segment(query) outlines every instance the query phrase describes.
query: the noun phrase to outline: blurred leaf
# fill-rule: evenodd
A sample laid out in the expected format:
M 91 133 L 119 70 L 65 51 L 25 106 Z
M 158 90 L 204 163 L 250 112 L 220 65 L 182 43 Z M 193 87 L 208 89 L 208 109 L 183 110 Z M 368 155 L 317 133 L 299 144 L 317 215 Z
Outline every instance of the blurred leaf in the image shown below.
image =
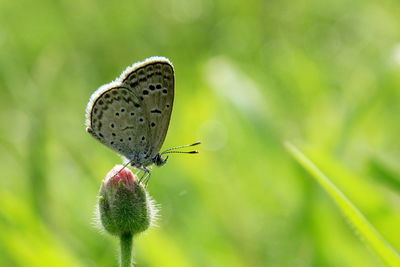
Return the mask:
M 398 254 L 368 221 L 360 211 L 351 202 L 331 181 L 324 173 L 320 171 L 316 165 L 310 160 L 298 149 L 290 143 L 285 143 L 286 148 L 296 161 L 306 169 L 327 192 L 337 204 L 342 212 L 353 226 L 356 231 L 361 237 L 388 266 L 400 266 L 400 258 Z
M 382 162 L 377 159 L 372 159 L 369 163 L 369 169 L 372 175 L 381 181 L 385 183 L 390 187 L 400 192 L 400 174 L 386 165 Z

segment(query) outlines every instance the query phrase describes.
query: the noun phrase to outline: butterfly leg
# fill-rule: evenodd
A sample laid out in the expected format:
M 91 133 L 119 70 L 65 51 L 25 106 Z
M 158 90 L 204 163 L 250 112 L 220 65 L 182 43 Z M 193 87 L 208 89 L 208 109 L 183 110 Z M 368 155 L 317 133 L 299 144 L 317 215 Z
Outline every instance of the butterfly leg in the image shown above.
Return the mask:
M 145 179 L 145 183 L 144 181 L 146 188 L 147 186 L 151 176 L 151 172 L 147 169 L 147 175 Z
M 142 170 L 140 170 L 138 174 L 140 173 L 141 174 L 139 179 L 139 183 L 141 183 L 145 178 L 146 174 L 147 173 Z
M 146 187 L 149 180 L 150 176 L 151 175 L 150 170 L 149 170 L 145 167 L 140 167 L 142 168 L 137 168 L 141 171 L 143 171 L 143 175 L 142 173 L 140 180 L 139 178 L 139 182 L 140 184 L 143 180 L 143 183 Z
M 139 169 L 141 170 L 138 170 L 138 172 L 136 174 L 137 177 L 140 177 L 139 180 L 140 183 L 144 177 L 145 172 L 144 174 L 143 170 Z

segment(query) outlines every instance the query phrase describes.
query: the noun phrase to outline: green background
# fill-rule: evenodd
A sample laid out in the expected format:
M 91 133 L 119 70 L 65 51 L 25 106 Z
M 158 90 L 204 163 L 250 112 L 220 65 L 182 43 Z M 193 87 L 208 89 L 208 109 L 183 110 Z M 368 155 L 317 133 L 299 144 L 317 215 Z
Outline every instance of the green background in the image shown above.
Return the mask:
M 351 200 L 395 249 L 400 250 L 400 117 L 400 4 L 396 1 L 365 1 L 355 0 L 319 1 L 203 0 L 115 1 L 73 0 L 12 1 L 0 0 L 0 266 L 116 266 L 118 242 L 95 228 L 94 209 L 101 180 L 113 166 L 121 163 L 120 157 L 87 134 L 84 126 L 85 108 L 90 96 L 98 87 L 115 79 L 127 66 L 151 56 L 166 56 L 174 63 L 176 74 L 176 95 L 173 114 L 164 148 L 202 140 L 201 154 L 171 156 L 167 166 L 154 169 L 148 190 L 161 208 L 158 226 L 135 239 L 135 261 L 141 266 L 383 266 L 379 259 L 358 237 L 329 196 L 284 150 L 283 141 L 290 141 L 304 150 Z

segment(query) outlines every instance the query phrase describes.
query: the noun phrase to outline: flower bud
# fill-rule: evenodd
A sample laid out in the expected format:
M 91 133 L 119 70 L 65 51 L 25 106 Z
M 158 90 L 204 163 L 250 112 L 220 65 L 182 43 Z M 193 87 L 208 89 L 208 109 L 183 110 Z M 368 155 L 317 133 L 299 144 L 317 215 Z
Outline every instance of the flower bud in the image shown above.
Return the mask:
M 138 181 L 136 176 L 128 168 L 124 168 L 120 165 L 117 165 L 107 174 L 100 189 L 99 206 L 99 213 L 100 221 L 105 230 L 111 234 L 119 236 L 123 234 L 129 234 L 134 235 L 144 231 L 150 226 L 155 214 L 155 209 L 152 201 L 142 184 Z

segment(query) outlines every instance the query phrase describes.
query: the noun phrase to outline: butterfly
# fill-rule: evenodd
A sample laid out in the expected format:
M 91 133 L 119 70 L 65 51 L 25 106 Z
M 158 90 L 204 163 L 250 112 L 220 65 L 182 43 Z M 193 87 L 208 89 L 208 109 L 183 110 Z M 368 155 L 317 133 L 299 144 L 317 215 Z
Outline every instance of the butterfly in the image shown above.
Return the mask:
M 174 68 L 170 60 L 164 57 L 152 57 L 140 62 L 136 63 L 129 67 L 114 81 L 101 87 L 92 94 L 86 109 L 86 129 L 88 133 L 105 145 L 120 154 L 128 161 L 123 167 L 130 165 L 144 172 L 142 178 L 146 175 L 146 184 L 150 176 L 150 172 L 147 167 L 151 165 L 162 166 L 167 162 L 168 156 L 164 158 L 163 155 L 173 153 L 198 153 L 198 151 L 176 151 L 176 149 L 198 145 L 200 142 L 168 149 L 159 153 L 165 139 L 169 125 L 173 106 L 175 81 Z

